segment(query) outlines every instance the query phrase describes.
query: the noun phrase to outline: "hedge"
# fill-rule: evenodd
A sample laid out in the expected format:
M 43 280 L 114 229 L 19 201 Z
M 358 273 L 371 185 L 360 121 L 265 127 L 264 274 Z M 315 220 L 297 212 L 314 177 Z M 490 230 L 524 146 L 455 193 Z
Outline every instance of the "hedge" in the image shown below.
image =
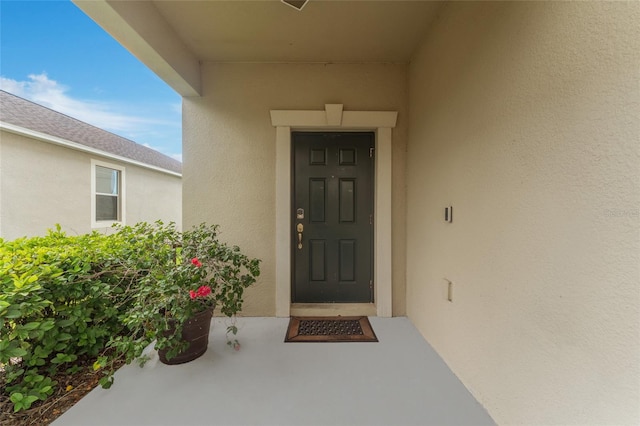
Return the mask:
M 60 372 L 72 373 L 91 360 L 103 355 L 111 338 L 124 332 L 123 315 L 131 303 L 128 290 L 145 274 L 145 262 L 152 262 L 152 239 L 139 238 L 140 234 L 129 228 L 108 235 L 97 233 L 69 237 L 58 226 L 43 237 L 23 238 L 12 241 L 0 241 L 0 366 L 4 371 L 0 376 L 4 383 L 0 383 L 14 405 L 14 411 L 27 409 L 37 400 L 44 400 L 53 393 L 56 383 L 53 379 Z M 140 224 L 137 229 L 144 229 L 148 225 Z

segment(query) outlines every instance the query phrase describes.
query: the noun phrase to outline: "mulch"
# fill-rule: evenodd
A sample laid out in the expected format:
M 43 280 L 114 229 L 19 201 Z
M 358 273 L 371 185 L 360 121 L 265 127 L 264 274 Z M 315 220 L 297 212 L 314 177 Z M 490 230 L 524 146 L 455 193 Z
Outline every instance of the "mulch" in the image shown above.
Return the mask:
M 11 402 L 4 388 L 4 380 L 0 372 L 0 426 L 14 426 L 49 425 L 98 385 L 98 381 L 102 376 L 101 371 L 95 372 L 93 368 L 93 362 L 88 360 L 81 366 L 81 370 L 73 374 L 63 372 L 56 375 L 53 380 L 58 382 L 54 393 L 45 401 L 34 402 L 30 409 L 14 413 Z

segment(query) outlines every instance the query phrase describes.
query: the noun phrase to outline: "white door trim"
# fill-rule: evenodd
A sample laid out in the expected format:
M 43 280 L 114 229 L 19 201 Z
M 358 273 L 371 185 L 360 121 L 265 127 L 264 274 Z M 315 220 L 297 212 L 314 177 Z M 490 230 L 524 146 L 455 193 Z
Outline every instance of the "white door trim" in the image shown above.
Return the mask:
M 291 110 L 271 110 L 271 121 L 276 130 L 276 169 L 275 173 L 276 191 L 276 317 L 290 317 L 291 297 L 291 178 L 291 159 L 292 151 L 291 132 L 297 130 L 359 130 L 374 131 L 376 135 L 375 156 L 376 160 L 375 175 L 374 295 L 377 315 L 381 317 L 392 317 L 392 225 L 391 221 L 392 161 L 391 155 L 392 133 L 391 129 L 395 127 L 397 119 L 397 111 L 343 111 L 342 104 L 326 104 L 325 110 L 313 111 Z

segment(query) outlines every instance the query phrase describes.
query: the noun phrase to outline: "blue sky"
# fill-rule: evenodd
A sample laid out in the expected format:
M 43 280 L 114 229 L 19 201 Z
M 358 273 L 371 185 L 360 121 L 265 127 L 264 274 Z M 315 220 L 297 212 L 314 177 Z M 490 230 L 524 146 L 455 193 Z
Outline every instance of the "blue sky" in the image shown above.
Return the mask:
M 111 37 L 70 1 L 12 1 L 0 0 L 0 88 L 4 90 L 127 138 L 181 160 L 181 97 Z

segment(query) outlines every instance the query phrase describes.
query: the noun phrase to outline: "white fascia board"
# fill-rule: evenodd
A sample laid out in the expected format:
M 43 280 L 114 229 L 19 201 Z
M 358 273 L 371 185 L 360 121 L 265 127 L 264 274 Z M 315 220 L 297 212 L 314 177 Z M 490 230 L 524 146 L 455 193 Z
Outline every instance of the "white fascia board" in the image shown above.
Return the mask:
M 101 150 L 89 147 L 85 145 L 43 133 L 0 121 L 0 129 L 12 133 L 45 142 L 98 156 L 152 170 L 181 178 L 183 174 L 121 156 L 117 155 Z

